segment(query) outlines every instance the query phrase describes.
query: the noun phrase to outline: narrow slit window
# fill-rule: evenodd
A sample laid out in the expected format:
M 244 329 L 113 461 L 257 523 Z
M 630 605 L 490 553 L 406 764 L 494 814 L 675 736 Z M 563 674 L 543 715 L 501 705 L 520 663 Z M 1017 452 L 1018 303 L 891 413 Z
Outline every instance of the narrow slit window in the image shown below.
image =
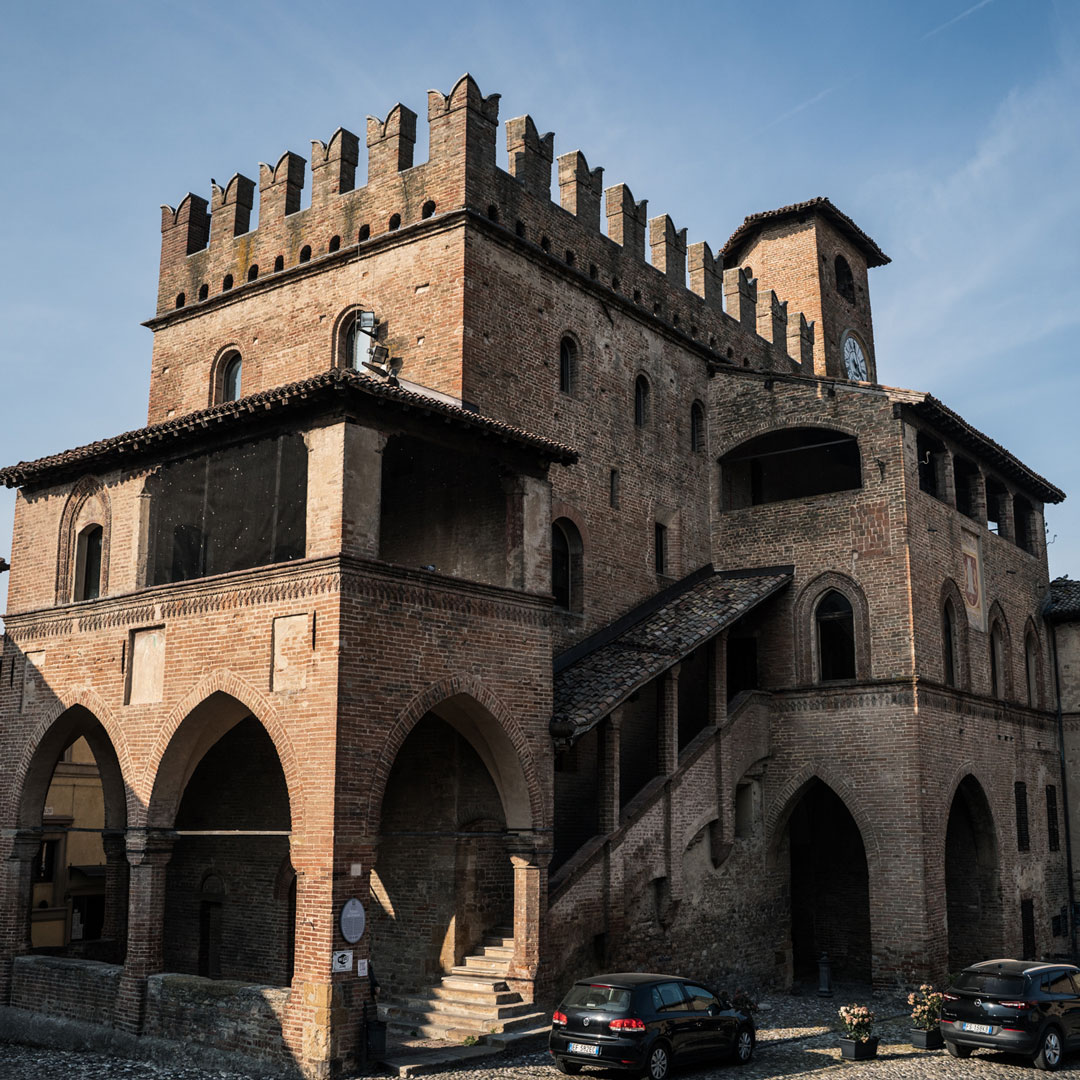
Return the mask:
M 103 526 L 96 524 L 85 527 L 78 537 L 76 559 L 76 592 L 75 599 L 79 601 L 92 600 L 98 598 L 100 594 L 103 545 Z
M 634 405 L 634 423 L 636 427 L 643 428 L 649 423 L 649 401 L 650 389 L 648 379 L 643 375 L 639 375 L 635 382 Z
M 233 352 L 226 358 L 223 369 L 222 402 L 237 400 L 241 395 L 242 377 L 242 358 L 238 352 Z

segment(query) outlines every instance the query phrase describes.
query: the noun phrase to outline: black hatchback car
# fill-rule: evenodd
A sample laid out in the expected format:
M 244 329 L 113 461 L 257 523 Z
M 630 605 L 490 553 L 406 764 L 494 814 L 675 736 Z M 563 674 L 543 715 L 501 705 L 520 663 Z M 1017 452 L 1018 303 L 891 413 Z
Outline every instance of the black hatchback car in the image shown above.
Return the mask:
M 665 1080 L 673 1063 L 729 1058 L 741 1064 L 752 1059 L 756 1035 L 752 1015 L 698 982 L 676 976 L 640 973 L 600 974 L 574 984 L 553 1014 L 549 1049 L 560 1072 L 576 1075 L 583 1066 L 628 1070 L 656 1080 Z
M 977 1047 L 1030 1056 L 1038 1069 L 1057 1070 L 1066 1050 L 1080 1045 L 1080 969 L 1070 964 L 1006 960 L 993 960 L 974 965 L 962 971 L 949 991 L 943 994 L 940 1027 L 949 1053 L 956 1057 L 967 1057 Z

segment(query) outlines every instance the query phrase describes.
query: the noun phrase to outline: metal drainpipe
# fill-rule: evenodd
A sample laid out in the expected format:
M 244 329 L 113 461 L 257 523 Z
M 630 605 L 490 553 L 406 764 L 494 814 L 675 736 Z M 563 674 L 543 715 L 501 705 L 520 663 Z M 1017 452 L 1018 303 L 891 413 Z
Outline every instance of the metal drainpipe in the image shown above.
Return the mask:
M 1068 790 L 1059 666 L 1055 624 L 1048 620 L 1053 658 L 1056 707 L 1059 748 L 1059 761 L 1061 777 L 1066 854 L 1071 956 L 1075 960 L 1077 956 L 1077 935 L 1075 915 L 1075 903 Z

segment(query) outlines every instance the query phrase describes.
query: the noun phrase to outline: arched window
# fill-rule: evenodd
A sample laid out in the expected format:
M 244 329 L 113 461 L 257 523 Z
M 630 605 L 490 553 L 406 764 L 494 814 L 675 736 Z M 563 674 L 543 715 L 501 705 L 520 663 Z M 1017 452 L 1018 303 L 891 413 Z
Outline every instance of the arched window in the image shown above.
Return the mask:
M 232 352 L 224 359 L 222 367 L 222 395 L 221 399 L 223 402 L 237 400 L 241 395 L 242 369 L 242 358 L 238 352 Z
M 815 611 L 815 616 L 820 682 L 827 682 L 854 679 L 856 675 L 854 617 L 851 603 L 844 595 L 836 590 L 830 590 L 824 594 Z
M 639 375 L 635 381 L 634 400 L 634 425 L 640 428 L 645 427 L 649 420 L 649 404 L 650 388 L 648 380 L 644 375 Z
M 1038 656 L 1039 652 L 1037 636 L 1030 630 L 1025 639 L 1025 662 L 1027 693 L 1027 704 L 1033 708 L 1039 707 L 1038 668 Z
M 1005 695 L 1005 665 L 1006 661 L 1003 631 L 999 622 L 995 622 L 991 629 L 989 644 L 989 658 L 991 693 L 994 698 L 1003 699 Z
M 259 268 L 257 264 L 252 264 L 249 268 L 247 274 L 247 281 L 250 282 L 257 280 L 259 273 Z
M 559 390 L 567 394 L 573 394 L 576 387 L 578 352 L 576 344 L 573 339 L 565 335 L 560 343 Z
M 78 601 L 93 600 L 100 596 L 104 528 L 99 524 L 94 523 L 85 527 L 78 535 L 76 557 L 76 574 L 74 599 Z
M 339 342 L 339 365 L 347 369 L 362 370 L 364 361 L 368 359 L 370 349 L 377 333 L 378 324 L 372 311 L 353 311 L 342 321 Z
M 943 635 L 944 682 L 947 686 L 954 687 L 958 686 L 957 669 L 956 643 L 957 635 L 955 610 L 951 599 L 946 599 L 942 616 Z
M 552 590 L 556 606 L 567 611 L 578 613 L 583 612 L 583 548 L 579 529 L 567 518 L 559 518 L 552 523 Z
M 705 448 L 705 414 L 703 405 L 696 401 L 691 406 L 690 427 L 690 438 L 691 450 L 695 452 L 703 452 Z
M 838 254 L 835 259 L 835 275 L 837 292 L 845 299 L 852 303 L 855 303 L 855 287 L 852 272 L 849 264 L 843 255 Z
M 312 253 L 310 245 L 304 245 L 301 249 L 299 255 L 299 263 L 306 263 L 311 259 Z

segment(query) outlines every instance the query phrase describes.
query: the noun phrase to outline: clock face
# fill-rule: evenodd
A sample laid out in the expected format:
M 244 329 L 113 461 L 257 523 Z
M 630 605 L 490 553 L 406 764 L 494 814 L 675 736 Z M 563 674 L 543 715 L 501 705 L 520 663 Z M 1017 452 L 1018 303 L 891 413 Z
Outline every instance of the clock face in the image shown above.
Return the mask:
M 867 381 L 867 368 L 865 356 L 859 343 L 854 337 L 848 336 L 844 344 L 843 351 L 843 357 L 848 378 L 859 381 Z

